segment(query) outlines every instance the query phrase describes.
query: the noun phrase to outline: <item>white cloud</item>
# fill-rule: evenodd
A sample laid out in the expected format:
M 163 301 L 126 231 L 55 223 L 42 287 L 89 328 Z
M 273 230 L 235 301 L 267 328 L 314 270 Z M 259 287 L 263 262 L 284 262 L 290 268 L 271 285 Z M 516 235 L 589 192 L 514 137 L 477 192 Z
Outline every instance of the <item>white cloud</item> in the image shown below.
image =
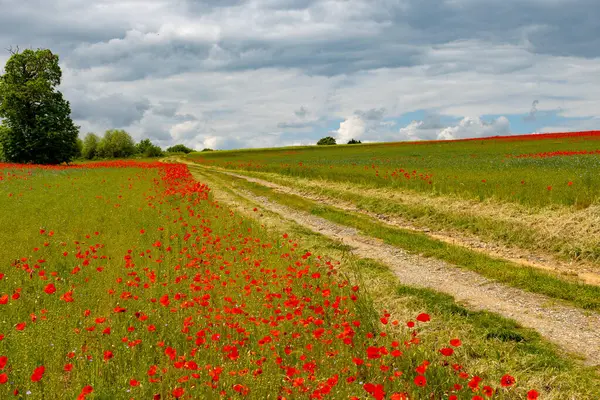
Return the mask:
M 198 136 L 200 133 L 199 129 L 201 124 L 197 121 L 186 121 L 175 125 L 170 128 L 170 133 L 173 139 L 179 141 L 192 138 Z
M 433 115 L 422 121 L 413 121 L 399 130 L 399 138 L 396 140 L 409 140 L 413 141 L 424 140 L 447 140 L 478 137 L 484 137 L 511 134 L 510 124 L 507 118 L 502 116 L 490 122 L 483 121 L 480 117 L 465 117 L 455 125 L 449 126 L 442 126 L 439 120 L 439 116 Z
M 425 121 L 413 121 L 404 127 L 399 130 L 399 140 L 417 141 L 420 140 L 433 140 L 437 138 L 437 133 L 439 129 L 432 128 L 427 126 Z
M 331 121 L 344 120 L 333 134 L 342 142 L 354 138 L 369 141 L 493 135 L 510 130 L 506 118 L 485 124 L 477 115 L 527 115 L 534 100 L 538 100 L 537 121 L 552 111 L 560 110 L 559 116 L 590 119 L 573 125 L 595 128 L 600 107 L 600 26 L 588 17 L 597 7 L 597 0 L 571 0 L 573 5 L 565 8 L 561 1 L 534 0 L 497 2 L 478 0 L 446 0 L 433 3 L 413 0 L 200 0 L 143 0 L 129 1 L 101 0 L 91 3 L 72 0 L 0 0 L 5 5 L 0 14 L 0 41 L 25 47 L 49 47 L 60 54 L 63 71 L 63 91 L 82 129 L 100 132 L 120 123 L 137 138 L 149 137 L 167 147 L 177 141 L 201 147 L 264 146 L 312 142 L 325 135 Z M 455 126 L 441 126 L 438 121 L 415 121 L 398 130 L 389 120 L 420 109 L 463 120 Z M 0 54 L 0 63 L 4 65 L 8 54 Z M 552 123 L 561 130 L 570 128 Z
M 353 115 L 344 121 L 340 123 L 340 127 L 336 132 L 336 141 L 339 143 L 345 143 L 352 139 L 362 139 L 366 129 L 366 123 L 361 117 L 357 115 Z
M 448 127 L 442 130 L 438 135 L 438 139 L 445 140 L 468 138 L 483 137 L 502 135 L 506 135 L 510 134 L 510 123 L 506 117 L 502 116 L 489 123 L 483 121 L 478 117 L 466 117 L 461 120 L 458 125 L 452 127 Z

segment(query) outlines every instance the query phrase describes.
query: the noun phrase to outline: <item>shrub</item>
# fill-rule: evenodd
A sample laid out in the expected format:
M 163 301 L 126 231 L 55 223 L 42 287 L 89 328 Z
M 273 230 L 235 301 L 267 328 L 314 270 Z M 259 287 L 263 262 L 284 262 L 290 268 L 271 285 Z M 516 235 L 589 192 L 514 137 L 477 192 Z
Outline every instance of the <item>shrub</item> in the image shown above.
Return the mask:
M 97 152 L 99 157 L 108 158 L 122 158 L 129 157 L 136 153 L 136 148 L 132 138 L 125 130 L 116 130 L 107 130 L 104 136 L 99 143 Z
M 98 156 L 98 149 L 100 138 L 96 134 L 92 133 L 88 133 L 85 137 L 83 141 L 83 147 L 81 153 L 83 158 L 90 160 Z
M 351 139 L 351 140 L 346 143 L 348 144 L 359 144 L 363 143 L 359 140 Z
M 336 139 L 330 136 L 326 136 L 328 137 L 321 138 L 317 143 L 317 145 L 336 145 Z
M 136 145 L 136 149 L 139 154 L 145 157 L 159 157 L 164 155 L 164 153 L 160 147 L 153 144 L 150 139 L 146 138 L 141 141 Z
M 166 149 L 167 152 L 174 153 L 184 153 L 188 154 L 194 151 L 191 149 L 182 144 L 177 144 Z

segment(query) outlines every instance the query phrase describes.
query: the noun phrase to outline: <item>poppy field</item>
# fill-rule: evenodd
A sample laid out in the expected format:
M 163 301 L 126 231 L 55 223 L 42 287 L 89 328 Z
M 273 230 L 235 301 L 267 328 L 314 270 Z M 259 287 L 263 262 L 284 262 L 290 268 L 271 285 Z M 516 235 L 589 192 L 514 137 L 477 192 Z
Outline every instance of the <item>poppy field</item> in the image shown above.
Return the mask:
M 469 358 L 461 338 L 452 336 L 422 340 L 421 332 L 431 323 L 430 313 L 424 308 L 409 320 L 396 321 L 388 310 L 375 308 L 365 287 L 343 268 L 343 264 L 325 254 L 314 254 L 292 235 L 272 232 L 214 200 L 209 187 L 193 179 L 185 165 L 153 162 L 114 161 L 58 167 L 0 164 L 0 398 L 53 399 L 196 399 L 213 398 L 292 399 L 296 398 L 391 399 L 433 399 L 538 398 L 538 388 L 521 386 L 510 370 L 493 380 L 470 372 L 461 361 Z
M 235 173 L 268 181 L 319 198 L 329 199 L 334 203 L 340 200 L 351 206 L 370 213 L 399 219 L 402 225 L 443 234 L 450 238 L 463 237 L 465 242 L 482 242 L 489 247 L 500 245 L 509 248 L 504 253 L 541 252 L 530 259 L 549 258 L 576 264 L 585 263 L 587 270 L 600 271 L 597 267 L 600 260 L 600 233 L 597 228 L 600 200 L 600 131 L 540 134 L 448 141 L 403 142 L 350 145 L 296 147 L 192 153 L 186 157 L 202 168 Z
M 406 189 L 438 196 L 450 195 L 470 199 L 512 202 L 534 207 L 553 205 L 570 205 L 585 207 L 598 201 L 600 197 L 600 131 L 571 133 L 541 134 L 449 141 L 404 142 L 333 146 L 290 147 L 278 149 L 264 149 L 197 153 L 190 158 L 202 165 L 216 166 L 233 170 L 269 172 L 293 177 L 351 183 L 377 188 Z

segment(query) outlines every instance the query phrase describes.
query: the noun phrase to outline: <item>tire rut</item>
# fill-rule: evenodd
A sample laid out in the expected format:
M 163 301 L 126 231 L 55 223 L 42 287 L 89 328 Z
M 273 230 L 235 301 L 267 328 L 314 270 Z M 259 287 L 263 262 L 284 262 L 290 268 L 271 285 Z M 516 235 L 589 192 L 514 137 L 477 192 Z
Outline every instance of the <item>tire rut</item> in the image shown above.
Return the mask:
M 367 211 L 359 208 L 350 203 L 314 195 L 265 180 L 219 169 L 210 168 L 216 172 L 238 178 L 267 187 L 280 192 L 299 196 L 347 211 L 357 212 L 368 216 L 377 220 L 381 223 L 391 226 L 416 232 L 423 233 L 432 238 L 446 243 L 462 247 L 494 257 L 499 258 L 521 265 L 564 275 L 566 277 L 572 277 L 585 284 L 600 286 L 600 274 L 595 272 L 575 270 L 569 263 L 558 260 L 545 261 L 554 257 L 548 255 L 524 251 L 523 249 L 509 248 L 495 244 L 488 243 L 473 237 L 468 237 L 457 232 L 434 232 L 430 230 L 416 227 L 399 218 Z M 198 164 L 188 163 L 195 167 L 202 168 Z

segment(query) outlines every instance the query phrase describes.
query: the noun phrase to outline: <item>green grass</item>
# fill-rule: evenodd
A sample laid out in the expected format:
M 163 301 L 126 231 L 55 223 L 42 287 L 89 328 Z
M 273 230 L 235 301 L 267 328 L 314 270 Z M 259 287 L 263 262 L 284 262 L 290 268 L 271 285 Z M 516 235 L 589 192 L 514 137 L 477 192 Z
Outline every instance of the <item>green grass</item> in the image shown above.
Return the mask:
M 523 266 L 504 260 L 490 257 L 484 254 L 434 239 L 424 234 L 385 225 L 366 216 L 341 210 L 333 207 L 318 204 L 298 196 L 274 191 L 267 187 L 238 178 L 227 176 L 226 180 L 234 180 L 236 184 L 250 190 L 255 194 L 267 197 L 274 201 L 296 209 L 308 212 L 336 223 L 358 229 L 365 235 L 381 239 L 386 243 L 406 250 L 412 253 L 443 260 L 456 266 L 474 271 L 488 278 L 534 293 L 542 294 L 554 299 L 566 301 L 580 308 L 592 310 L 600 310 L 600 287 L 579 283 L 528 267 Z M 219 173 L 210 171 L 209 176 L 213 177 Z
M 541 152 L 593 150 L 600 149 L 600 135 L 584 137 L 549 138 L 541 140 L 521 140 L 501 139 L 422 143 L 384 143 L 344 146 L 321 146 L 193 153 L 187 157 L 197 162 L 237 170 L 270 172 L 290 176 L 353 183 L 374 187 L 401 188 L 438 195 L 449 195 L 480 200 L 491 199 L 518 203 L 534 207 L 554 205 L 563 205 L 584 208 L 597 202 L 600 197 L 600 175 L 595 172 L 600 168 L 600 155 L 586 155 L 546 158 L 510 158 L 506 156 Z M 406 180 L 405 173 L 411 178 Z
M 240 392 L 249 391 L 249 399 L 305 398 L 315 390 L 331 392 L 329 398 L 366 397 L 363 383 L 383 384 L 387 393 L 405 391 L 413 398 L 442 397 L 458 378 L 444 360 L 460 363 L 496 388 L 503 373 L 515 374 L 520 383 L 498 394 L 497 399 L 518 399 L 530 388 L 542 389 L 540 382 L 554 373 L 565 381 L 550 392 L 589 394 L 588 370 L 566 362 L 560 371 L 537 363 L 550 361 L 542 357 L 532 361 L 511 343 L 489 339 L 483 344 L 467 325 L 452 326 L 435 310 L 433 323 L 418 323 L 416 334 L 421 344 L 403 345 L 413 337 L 405 325 L 381 324 L 382 308 L 392 309 L 401 322 L 429 310 L 414 300 L 404 306 L 393 303 L 411 297 L 399 295 L 382 304 L 381 290 L 390 293 L 383 284 L 372 285 L 373 281 L 346 257 L 347 248 L 299 228 L 283 232 L 262 227 L 262 221 L 241 216 L 225 204 L 215 203 L 204 187 L 190 179 L 184 166 L 144 168 L 146 164 L 123 168 L 39 169 L 1 170 L 0 203 L 2 211 L 0 264 L 0 398 L 46 399 L 51 398 L 76 398 L 87 385 L 94 388 L 88 399 L 172 398 L 241 398 Z M 466 343 L 449 359 L 437 351 L 457 335 Z M 402 348 L 403 355 L 368 359 L 368 348 L 392 349 L 394 345 Z M 425 360 L 430 361 L 425 389 L 415 386 L 416 367 Z M 32 372 L 42 365 L 46 370 L 39 381 L 32 380 Z M 471 392 L 463 390 L 460 399 L 473 397 Z M 575 388 L 571 383 L 576 378 L 583 387 Z M 366 359 L 360 367 L 352 359 Z M 186 396 L 174 395 L 181 388 Z

